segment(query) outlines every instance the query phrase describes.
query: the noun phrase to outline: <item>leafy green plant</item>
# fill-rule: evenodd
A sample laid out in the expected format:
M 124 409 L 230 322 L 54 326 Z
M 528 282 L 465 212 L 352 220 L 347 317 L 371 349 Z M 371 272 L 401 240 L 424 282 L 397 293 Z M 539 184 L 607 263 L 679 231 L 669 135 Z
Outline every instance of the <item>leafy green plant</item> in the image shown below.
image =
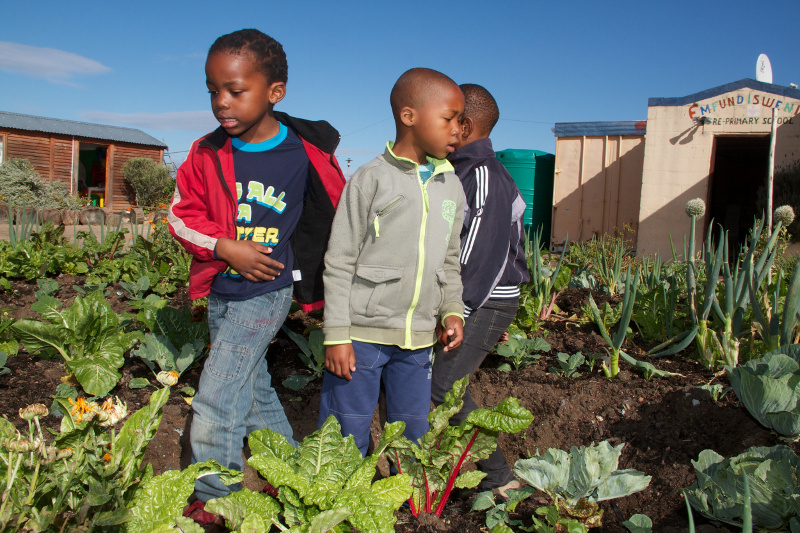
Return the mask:
M 796 344 L 781 347 L 767 354 L 763 358 L 752 360 L 738 367 L 725 366 L 733 390 L 750 414 L 764 426 L 791 440 L 800 439 L 800 345 Z
M 147 445 L 154 435 L 161 420 L 161 409 L 168 399 L 169 391 L 165 389 L 152 394 L 149 405 L 133 414 L 117 433 L 113 427 L 125 415 L 126 407 L 109 399 L 101 407 L 86 401 L 68 403 L 63 397 L 59 408 L 67 414 L 62 418 L 60 432 L 48 443 L 38 420 L 47 415 L 48 409 L 44 405 L 36 404 L 20 410 L 20 416 L 29 421 L 27 435 L 18 433 L 7 419 L 0 419 L 0 442 L 4 450 L 0 455 L 0 474 L 5 484 L 0 503 L 0 531 L 77 531 L 112 530 L 131 518 L 129 506 L 144 480 L 152 477 L 152 465 L 142 466 L 142 459 Z
M 542 253 L 542 235 L 543 227 L 540 226 L 529 240 L 526 231 L 525 250 L 531 281 L 522 288 L 523 297 L 520 303 L 520 307 L 531 314 L 534 320 L 546 320 L 555 309 L 555 302 L 560 292 L 558 285 L 561 273 L 568 270 L 564 265 L 565 254 L 561 254 L 554 267 L 549 259 L 545 260 Z M 564 249 L 568 249 L 568 239 L 564 240 Z
M 123 177 L 134 190 L 136 204 L 140 206 L 152 207 L 169 202 L 174 190 L 175 182 L 165 166 L 145 157 L 137 157 L 126 160 L 122 168 Z
M 124 364 L 123 354 L 139 340 L 139 333 L 123 331 L 124 319 L 116 314 L 100 292 L 95 292 L 84 298 L 78 296 L 70 307 L 61 310 L 59 301 L 50 296 L 44 296 L 30 307 L 45 320 L 22 319 L 15 322 L 11 327 L 30 354 L 43 349 L 59 353 L 64 360 L 66 369 L 73 375 L 87 393 L 97 396 L 104 396 L 114 387 L 121 376 L 119 370 Z
M 317 328 L 310 331 L 308 339 L 283 325 L 281 329 L 301 350 L 298 355 L 311 372 L 311 375 L 295 374 L 290 376 L 283 381 L 283 385 L 292 390 L 298 391 L 304 388 L 309 383 L 322 376 L 324 369 L 325 356 L 324 339 L 321 329 Z
M 800 464 L 800 459 L 788 446 L 779 445 L 771 447 L 754 447 L 737 456 L 727 459 L 712 450 L 703 450 L 692 464 L 698 480 L 683 491 L 687 502 L 694 509 L 711 520 L 746 528 L 748 520 L 758 530 L 800 531 L 800 486 L 797 482 Z M 751 516 L 747 517 L 745 512 L 745 482 L 749 488 Z
M 610 330 L 619 323 L 622 317 L 623 305 L 617 305 L 613 308 L 607 300 L 603 305 L 604 306 L 598 308 L 599 316 L 603 326 L 606 330 Z M 581 307 L 582 312 L 588 317 L 594 321 L 594 317 L 591 304 L 582 305 Z
M 526 409 L 520 406 L 517 398 L 509 397 L 492 409 L 477 409 L 471 412 L 459 426 L 450 426 L 449 419 L 463 408 L 462 397 L 468 385 L 468 376 L 454 383 L 452 390 L 446 393 L 444 401 L 428 415 L 430 430 L 414 444 L 401 435 L 388 445 L 387 455 L 398 471 L 409 476 L 413 492 L 409 501 L 412 514 L 417 517 L 420 512 L 434 513 L 440 517 L 453 488 L 471 488 L 476 486 L 486 474 L 476 470 L 465 472 L 461 471 L 465 463 L 487 458 L 496 447 L 498 432 L 516 433 L 528 427 L 534 416 Z
M 4 351 L 0 351 L 0 376 L 10 373 L 10 369 L 5 366 L 7 362 L 9 355 L 9 354 Z
M 128 292 L 129 296 L 132 300 L 142 300 L 150 288 L 151 284 L 149 277 L 144 274 L 135 281 L 128 282 L 124 281 L 119 282 L 120 286 L 126 291 Z
M 411 494 L 408 476 L 401 474 L 373 482 L 379 455 L 402 434 L 404 423 L 387 424 L 377 447 L 372 455 L 363 459 L 351 436 L 343 437 L 338 422 L 331 415 L 318 430 L 304 439 L 296 449 L 282 436 L 269 429 L 254 431 L 248 439 L 252 455 L 248 461 L 277 491 L 277 500 L 266 494 L 241 491 L 209 502 L 206 509 L 224 516 L 231 526 L 238 528 L 243 522 L 255 520 L 263 524 L 261 531 L 269 530 L 272 525 L 283 531 L 329 531 L 342 522 L 361 531 L 393 533 L 396 518 L 394 513 Z M 337 531 L 347 530 L 340 527 Z
M 634 514 L 627 520 L 622 523 L 631 533 L 652 533 L 652 520 L 647 515 L 641 514 Z
M 605 440 L 596 445 L 572 447 L 569 453 L 551 447 L 543 456 L 517 460 L 514 469 L 515 474 L 531 487 L 545 492 L 552 498 L 554 505 L 546 509 L 545 515 L 554 513 L 557 517 L 580 521 L 587 528 L 601 526 L 603 511 L 598 507 L 597 502 L 626 496 L 642 490 L 648 486 L 651 478 L 643 473 L 632 469 L 617 470 L 619 459 L 624 443 L 614 447 Z M 547 520 L 553 526 L 552 520 Z
M 550 343 L 539 337 L 529 339 L 522 334 L 517 334 L 513 333 L 509 335 L 509 339 L 504 343 L 497 345 L 496 352 L 500 355 L 510 360 L 514 367 L 517 371 L 531 364 L 542 356 L 534 352 L 549 352 L 551 348 Z M 511 367 L 507 364 L 503 364 L 498 369 L 502 371 L 510 371 Z
M 585 362 L 585 359 L 581 352 L 577 352 L 571 355 L 560 351 L 557 355 L 557 361 L 560 368 L 550 367 L 547 371 L 555 373 L 563 377 L 578 377 L 582 374 L 576 370 Z

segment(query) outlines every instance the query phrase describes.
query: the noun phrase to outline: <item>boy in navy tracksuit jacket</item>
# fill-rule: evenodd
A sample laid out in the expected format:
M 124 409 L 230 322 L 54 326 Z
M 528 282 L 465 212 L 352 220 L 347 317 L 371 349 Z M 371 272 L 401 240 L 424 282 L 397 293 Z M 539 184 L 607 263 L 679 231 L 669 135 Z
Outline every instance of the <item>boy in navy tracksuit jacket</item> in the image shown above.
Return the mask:
M 432 398 L 435 405 L 440 405 L 455 381 L 475 372 L 515 318 L 519 304 L 520 284 L 528 282 L 529 278 L 523 242 L 524 234 L 522 220 L 525 203 L 514 181 L 496 157 L 489 136 L 499 117 L 497 105 L 490 93 L 482 87 L 474 84 L 460 85 L 465 97 L 465 108 L 461 135 L 455 152 L 448 157 L 461 181 L 469 207 L 469 215 L 464 222 L 460 260 L 465 310 L 464 338 L 460 347 L 449 351 L 437 349 L 433 367 Z M 488 459 L 478 462 L 478 467 L 487 474 L 480 486 L 481 490 L 494 489 L 503 497 L 506 490 L 519 486 L 499 446 Z M 477 406 L 466 389 L 463 409 L 450 422 L 458 425 Z

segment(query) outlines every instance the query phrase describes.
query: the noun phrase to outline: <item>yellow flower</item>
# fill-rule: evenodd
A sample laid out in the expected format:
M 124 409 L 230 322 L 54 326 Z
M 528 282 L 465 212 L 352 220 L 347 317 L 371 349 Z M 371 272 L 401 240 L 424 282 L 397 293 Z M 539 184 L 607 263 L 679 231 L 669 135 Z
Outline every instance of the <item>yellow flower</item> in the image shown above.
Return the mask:
M 168 224 L 168 217 L 164 217 L 161 222 L 166 224 L 167 222 Z
M 96 412 L 97 406 L 94 402 L 87 402 L 84 397 L 78 397 L 76 401 L 69 397 L 70 404 L 74 406 L 71 411 L 71 415 L 76 418 L 76 422 L 81 422 L 84 414 L 91 415 Z

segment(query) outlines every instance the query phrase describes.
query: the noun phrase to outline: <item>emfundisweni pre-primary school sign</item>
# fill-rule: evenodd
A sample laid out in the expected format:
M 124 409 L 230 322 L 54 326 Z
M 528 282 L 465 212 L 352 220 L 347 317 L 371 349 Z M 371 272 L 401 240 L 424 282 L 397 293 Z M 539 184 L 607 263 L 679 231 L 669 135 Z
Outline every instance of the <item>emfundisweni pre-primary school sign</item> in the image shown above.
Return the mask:
M 570 127 L 576 123 L 556 123 L 556 166 L 551 244 L 555 246 L 569 234 L 570 240 L 588 240 L 595 234 L 609 233 L 626 222 L 637 230 L 636 248 L 639 255 L 657 252 L 664 256 L 671 255 L 670 234 L 679 249 L 682 237 L 689 230 L 689 220 L 685 213 L 685 204 L 690 198 L 703 198 L 707 206 L 704 220 L 698 225 L 696 239 L 703 240 L 709 222 L 720 223 L 727 230 L 732 242 L 741 242 L 756 216 L 762 214 L 756 202 L 760 188 L 766 185 L 771 131 L 775 122 L 775 169 L 779 170 L 800 160 L 800 89 L 745 79 L 682 97 L 649 99 L 647 121 L 624 123 L 582 123 L 580 128 Z M 573 218 L 579 214 L 581 223 L 577 228 Z

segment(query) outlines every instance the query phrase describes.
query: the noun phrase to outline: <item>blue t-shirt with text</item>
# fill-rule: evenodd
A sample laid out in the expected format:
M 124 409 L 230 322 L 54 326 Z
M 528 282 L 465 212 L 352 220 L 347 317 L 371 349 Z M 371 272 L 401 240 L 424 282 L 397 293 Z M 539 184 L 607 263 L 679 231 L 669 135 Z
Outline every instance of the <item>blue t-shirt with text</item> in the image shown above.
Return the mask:
M 309 161 L 301 140 L 294 131 L 281 124 L 277 136 L 260 143 L 245 143 L 236 138 L 232 139 L 238 213 L 236 222 L 237 240 L 251 240 L 272 248 L 271 258 L 284 265 L 283 272 L 272 281 L 250 282 L 229 267 L 215 277 L 211 287 L 211 294 L 219 298 L 231 300 L 244 300 L 285 287 L 293 282 L 294 255 L 290 242 L 290 238 L 300 218 L 307 185 Z

